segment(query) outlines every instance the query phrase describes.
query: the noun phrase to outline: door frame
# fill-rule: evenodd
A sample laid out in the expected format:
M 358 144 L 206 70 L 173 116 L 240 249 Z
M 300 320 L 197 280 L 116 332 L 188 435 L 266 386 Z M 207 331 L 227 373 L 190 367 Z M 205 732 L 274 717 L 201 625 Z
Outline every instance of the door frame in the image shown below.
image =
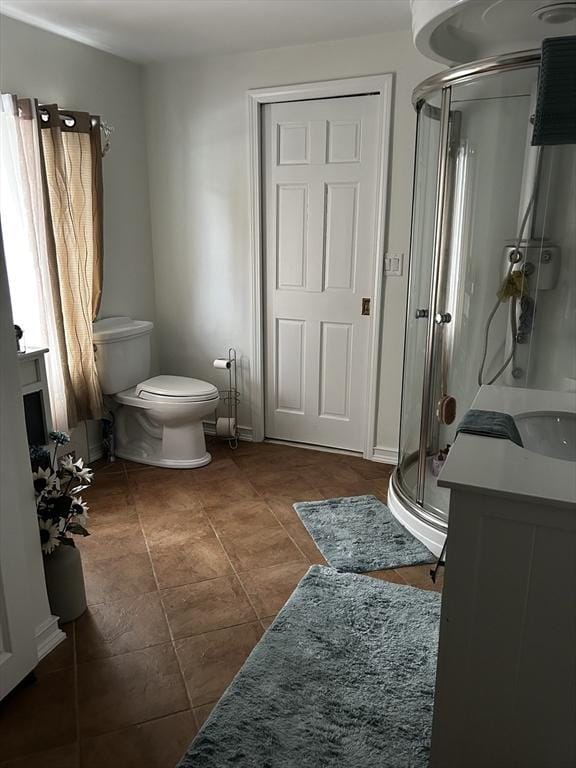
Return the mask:
M 264 262 L 262 181 L 263 159 L 263 138 L 262 129 L 264 105 L 279 102 L 311 100 L 347 96 L 376 95 L 379 101 L 377 115 L 378 149 L 376 201 L 372 284 L 373 289 L 368 351 L 368 374 L 366 378 L 366 401 L 368 405 L 363 427 L 364 439 L 364 458 L 372 458 L 376 441 L 376 426 L 382 307 L 384 253 L 388 204 L 389 161 L 391 140 L 393 73 L 247 90 L 249 130 L 250 194 L 250 254 L 252 285 L 251 304 L 251 323 L 252 327 L 250 389 L 253 441 L 262 441 L 265 436 L 264 337 Z

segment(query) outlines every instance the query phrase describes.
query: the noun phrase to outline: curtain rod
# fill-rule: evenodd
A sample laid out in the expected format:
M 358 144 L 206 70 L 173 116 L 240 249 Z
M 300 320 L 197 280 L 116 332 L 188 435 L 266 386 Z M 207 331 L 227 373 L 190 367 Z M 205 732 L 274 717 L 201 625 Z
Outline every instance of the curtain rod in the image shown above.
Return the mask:
M 102 118 L 99 120 L 93 117 L 90 117 L 91 126 L 94 127 L 99 123 L 101 131 L 103 135 L 102 154 L 102 158 L 106 155 L 110 148 L 111 144 L 111 137 L 115 129 L 115 128 Z M 60 118 L 67 126 L 71 127 L 76 123 L 76 118 L 65 110 L 58 110 L 58 114 Z M 38 111 L 42 119 L 48 118 L 50 114 L 48 109 L 38 105 Z

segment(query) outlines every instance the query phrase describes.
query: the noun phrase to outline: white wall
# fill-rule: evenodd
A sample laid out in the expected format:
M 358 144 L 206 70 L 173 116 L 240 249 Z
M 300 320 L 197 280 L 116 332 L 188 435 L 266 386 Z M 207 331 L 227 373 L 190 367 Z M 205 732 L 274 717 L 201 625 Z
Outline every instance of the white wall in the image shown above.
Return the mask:
M 158 339 L 163 371 L 196 376 L 222 383 L 210 365 L 212 358 L 222 355 L 230 345 L 236 346 L 243 360 L 242 387 L 247 394 L 251 335 L 250 312 L 248 138 L 246 91 L 251 88 L 382 73 L 395 73 L 391 175 L 386 250 L 408 254 L 415 125 L 415 114 L 410 101 L 412 89 L 419 81 L 442 67 L 426 60 L 415 50 L 409 32 L 228 56 L 207 57 L 148 66 L 146 79 L 148 144 Z M 377 444 L 390 450 L 397 447 L 401 382 L 404 316 L 407 270 L 402 278 L 390 278 L 385 285 L 380 396 Z M 250 426 L 250 412 L 244 407 L 240 423 Z
M 143 102 L 142 68 L 132 63 L 2 15 L 0 27 L 1 64 L 0 73 L 0 88 L 3 92 L 16 93 L 24 97 L 38 98 L 41 103 L 57 103 L 64 108 L 89 111 L 98 114 L 115 128 L 111 150 L 103 160 L 104 200 L 104 282 L 101 316 L 126 314 L 145 319 L 154 319 L 154 295 L 149 218 L 149 207 Z
M 89 111 L 100 116 L 115 128 L 110 151 L 103 160 L 104 207 L 104 282 L 100 316 L 127 315 L 141 319 L 155 320 L 153 267 L 151 248 L 147 161 L 145 143 L 142 68 L 120 58 L 1 15 L 0 20 L 0 90 L 25 97 L 36 98 L 42 103 L 57 103 L 64 108 Z M 87 460 L 100 453 L 100 434 L 99 423 L 80 424 L 72 434 L 74 450 Z

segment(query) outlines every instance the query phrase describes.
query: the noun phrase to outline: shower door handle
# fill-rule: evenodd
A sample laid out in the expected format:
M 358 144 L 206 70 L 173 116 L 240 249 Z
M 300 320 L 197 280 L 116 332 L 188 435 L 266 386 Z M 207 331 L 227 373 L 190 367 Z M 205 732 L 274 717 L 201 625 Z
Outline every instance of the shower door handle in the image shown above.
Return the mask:
M 426 318 L 430 315 L 428 309 L 417 309 L 415 313 L 415 318 L 418 319 Z
M 445 324 L 450 323 L 452 318 L 450 313 L 445 312 L 447 313 L 437 313 L 435 316 L 435 322 L 438 324 Z

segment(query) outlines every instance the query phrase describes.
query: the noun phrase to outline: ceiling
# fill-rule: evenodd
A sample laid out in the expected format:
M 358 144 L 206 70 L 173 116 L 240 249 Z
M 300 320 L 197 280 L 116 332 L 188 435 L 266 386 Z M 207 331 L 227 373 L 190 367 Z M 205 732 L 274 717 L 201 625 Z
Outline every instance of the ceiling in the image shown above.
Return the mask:
M 0 0 L 0 11 L 4 14 L 78 41 L 141 63 L 184 57 L 252 51 L 410 29 L 410 0 Z

